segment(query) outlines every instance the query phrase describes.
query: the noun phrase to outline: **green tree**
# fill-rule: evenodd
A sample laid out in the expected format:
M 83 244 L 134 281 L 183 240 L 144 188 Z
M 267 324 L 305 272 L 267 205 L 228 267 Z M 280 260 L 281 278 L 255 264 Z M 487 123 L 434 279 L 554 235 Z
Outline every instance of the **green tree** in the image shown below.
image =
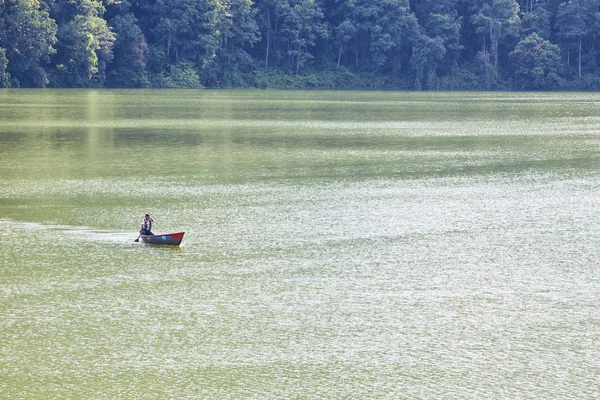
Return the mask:
M 5 49 L 1 48 L 0 49 L 0 88 L 5 88 L 10 87 L 10 74 L 7 70 L 8 60 L 6 57 L 6 53 Z
M 252 64 L 252 59 L 248 51 L 256 43 L 260 40 L 260 35 L 256 21 L 256 10 L 252 8 L 252 2 L 248 0 L 231 0 L 220 12 L 217 28 L 219 34 L 219 44 L 215 60 L 215 67 L 203 69 L 203 74 L 208 83 L 226 85 L 238 85 L 243 82 L 242 73 L 248 71 Z M 217 75 L 212 80 L 207 77 Z M 208 74 L 214 71 L 218 74 Z
M 188 62 L 180 62 L 175 64 L 169 65 L 168 69 L 165 71 L 155 75 L 152 78 L 151 86 L 158 88 L 193 88 L 197 89 L 203 87 L 198 74 L 194 65 Z
M 429 37 L 436 38 L 440 38 L 444 47 L 444 58 L 448 66 L 447 70 L 450 70 L 458 61 L 463 47 L 460 43 L 461 37 L 461 32 L 462 18 L 457 15 L 455 11 L 451 11 L 446 13 L 433 13 L 428 15 L 426 19 L 425 31 Z
M 381 14 L 378 19 L 379 23 L 375 25 L 372 37 L 373 41 L 371 47 L 374 61 L 376 65 L 382 66 L 387 62 L 390 69 L 394 74 L 402 70 L 402 62 L 405 55 L 410 52 L 411 45 L 420 39 L 420 28 L 414 14 L 410 10 L 407 2 L 395 0 L 385 0 L 381 2 Z
M 420 35 L 420 28 L 414 14 L 410 11 L 408 2 L 403 0 L 384 0 L 376 3 L 366 0 L 359 0 L 353 13 L 356 29 L 355 47 L 356 51 L 356 66 L 359 67 L 359 58 L 364 61 L 360 64 L 380 72 L 388 71 L 395 75 L 402 70 L 402 63 L 410 58 L 411 47 Z
M 522 25 L 522 34 L 527 36 L 533 33 L 537 33 L 541 37 L 545 39 L 550 39 L 552 33 L 551 28 L 551 15 L 543 6 L 538 6 L 532 10 L 523 13 L 521 17 Z
M 282 25 L 282 34 L 287 42 L 288 46 L 289 65 L 292 66 L 296 74 L 298 74 L 300 67 L 313 57 L 309 50 L 315 45 L 315 40 L 320 37 L 326 37 L 328 33 L 325 25 L 323 21 L 324 16 L 318 4 L 313 0 L 302 0 L 290 8 L 290 12 Z
M 329 30 L 329 34 L 325 40 L 321 40 L 315 47 L 315 56 L 319 57 L 322 66 L 331 65 L 335 65 L 338 70 L 345 64 L 351 63 L 352 48 L 357 32 L 356 24 L 352 14 L 356 5 L 354 0 L 318 0 L 324 15 L 324 22 Z
M 491 54 L 491 73 L 494 78 L 498 76 L 499 54 L 499 47 L 501 40 L 505 40 L 510 37 L 514 38 L 518 37 L 519 31 L 520 19 L 518 15 L 519 9 L 519 5 L 513 0 L 485 0 L 478 12 L 472 17 L 472 21 L 476 28 L 476 32 L 481 38 L 483 43 L 481 59 L 486 58 L 485 53 Z
M 415 44 L 413 51 L 413 55 L 411 59 L 411 63 L 415 71 L 415 79 L 414 88 L 417 90 L 421 90 L 423 86 L 423 81 L 425 77 L 427 78 L 427 83 L 426 88 L 435 88 L 435 62 L 440 60 L 444 57 L 446 50 L 444 46 L 443 41 L 440 37 L 432 38 L 422 34 L 419 39 Z M 424 72 L 428 74 L 425 76 Z
M 113 59 L 112 49 L 116 38 L 104 19 L 96 16 L 86 15 L 77 15 L 74 20 L 59 28 L 59 37 L 61 41 L 59 47 L 60 60 L 57 69 L 58 74 L 61 84 L 70 87 L 101 87 L 104 83 L 107 64 Z
M 117 87 L 144 87 L 148 85 L 146 73 L 146 62 L 149 50 L 144 34 L 139 27 L 137 18 L 131 13 L 127 13 L 122 15 L 117 15 L 110 20 L 110 25 L 114 32 L 116 38 L 113 49 L 114 61 L 107 68 L 107 85 Z
M 8 60 L 7 70 L 20 86 L 45 86 L 49 83 L 42 65 L 49 61 L 49 56 L 55 52 L 53 46 L 57 40 L 56 36 L 57 28 L 55 21 L 50 18 L 48 12 L 40 9 L 40 3 L 36 0 L 9 0 L 5 2 L 0 0 L 0 47 L 5 48 L 5 56 Z
M 540 37 L 537 33 L 533 33 L 519 42 L 510 56 L 515 73 L 514 74 L 520 89 L 530 90 L 535 89 L 546 89 L 555 86 L 559 79 L 558 73 L 558 69 L 560 65 L 560 54 L 559 47 Z
M 558 35 L 562 40 L 563 45 L 567 54 L 567 63 L 569 64 L 570 48 L 574 46 L 577 52 L 577 69 L 578 77 L 581 78 L 582 74 L 583 47 L 584 39 L 594 33 L 598 26 L 599 17 L 597 0 L 571 0 L 561 4 L 558 9 L 556 17 L 556 23 L 558 31 Z
M 356 68 L 373 69 L 374 65 L 371 61 L 371 46 L 373 39 L 373 32 L 382 30 L 378 26 L 379 16 L 383 13 L 379 4 L 368 0 L 357 0 L 355 6 L 352 10 L 352 20 L 356 29 L 354 39 L 352 42 L 352 47 L 354 51 L 354 65 Z
M 356 33 L 356 28 L 351 20 L 346 19 L 339 25 L 334 30 L 335 34 L 334 35 L 336 47 L 338 48 L 338 53 L 336 69 L 337 67 L 339 69 L 342 55 L 346 50 L 350 42 L 353 38 Z
M 107 66 L 113 59 L 112 51 L 115 41 L 115 36 L 103 17 L 105 9 L 101 2 L 94 0 L 60 0 L 58 6 L 55 10 L 59 19 L 57 54 L 55 58 L 56 66 L 54 73 L 55 80 L 54 84 L 58 86 L 75 87 L 104 87 Z
M 269 68 L 273 64 L 277 65 L 281 63 L 282 58 L 280 31 L 281 25 L 287 16 L 291 11 L 291 7 L 287 0 L 256 0 L 256 6 L 257 12 L 256 19 L 262 40 L 257 46 L 255 53 L 259 57 L 264 60 L 264 64 L 265 68 Z
M 216 86 L 240 79 L 239 70 L 250 65 L 252 61 L 246 50 L 259 40 L 258 29 L 250 0 L 158 0 L 154 3 L 145 3 L 141 9 L 144 15 L 139 21 L 150 43 L 149 67 L 152 72 L 161 73 L 169 69 L 170 65 L 181 63 L 193 66 L 201 76 L 202 80 L 210 86 Z

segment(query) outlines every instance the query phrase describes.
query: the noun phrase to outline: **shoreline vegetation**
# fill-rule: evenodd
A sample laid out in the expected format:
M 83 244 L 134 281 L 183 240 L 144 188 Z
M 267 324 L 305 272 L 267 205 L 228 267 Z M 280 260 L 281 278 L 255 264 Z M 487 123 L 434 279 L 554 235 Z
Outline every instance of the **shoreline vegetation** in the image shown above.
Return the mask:
M 600 90 L 600 46 L 594 45 L 600 33 L 600 0 L 190 0 L 0 0 L 0 88 L 39 87 L 62 88 L 237 88 L 290 89 L 488 90 L 591 91 Z

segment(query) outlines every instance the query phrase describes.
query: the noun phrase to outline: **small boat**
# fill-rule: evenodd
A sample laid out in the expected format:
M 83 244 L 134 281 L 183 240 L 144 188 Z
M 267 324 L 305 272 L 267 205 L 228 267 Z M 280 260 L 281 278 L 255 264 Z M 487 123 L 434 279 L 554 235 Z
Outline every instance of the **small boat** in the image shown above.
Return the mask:
M 178 233 L 173 233 L 153 235 L 140 235 L 140 241 L 147 244 L 160 245 L 168 245 L 179 246 L 184 236 L 184 232 L 176 232 Z

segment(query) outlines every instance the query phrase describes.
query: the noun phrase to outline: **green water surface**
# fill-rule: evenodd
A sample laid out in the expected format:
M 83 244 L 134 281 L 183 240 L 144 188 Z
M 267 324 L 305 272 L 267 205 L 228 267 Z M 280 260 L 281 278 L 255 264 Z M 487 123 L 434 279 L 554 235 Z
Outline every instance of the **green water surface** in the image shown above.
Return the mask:
M 600 232 L 600 93 L 401 93 L 395 92 L 123 90 L 0 90 L 0 399 L 74 398 L 266 399 L 594 399 L 600 397 Z M 145 212 L 153 214 L 156 232 L 186 231 L 181 248 L 157 247 L 133 243 Z

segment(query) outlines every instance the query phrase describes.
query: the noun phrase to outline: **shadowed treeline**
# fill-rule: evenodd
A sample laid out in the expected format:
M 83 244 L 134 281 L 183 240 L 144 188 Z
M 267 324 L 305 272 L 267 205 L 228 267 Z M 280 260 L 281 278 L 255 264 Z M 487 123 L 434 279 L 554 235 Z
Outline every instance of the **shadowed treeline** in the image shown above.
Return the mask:
M 255 0 L 122 0 L 0 0 L 0 87 L 85 87 L 178 88 L 229 87 L 288 88 L 459 90 L 600 90 L 599 64 L 600 49 L 594 45 L 600 26 L 600 0 Z

